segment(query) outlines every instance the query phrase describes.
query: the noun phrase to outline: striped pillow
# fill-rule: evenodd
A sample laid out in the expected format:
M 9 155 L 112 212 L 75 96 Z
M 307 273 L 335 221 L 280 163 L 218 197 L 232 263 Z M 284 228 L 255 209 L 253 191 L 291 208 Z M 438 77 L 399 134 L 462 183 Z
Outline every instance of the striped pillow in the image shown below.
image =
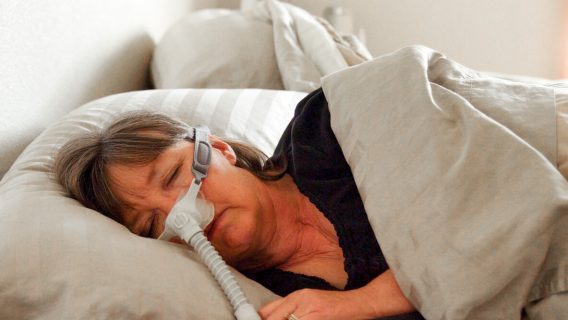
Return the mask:
M 52 177 L 53 156 L 59 147 L 75 135 L 97 129 L 109 123 L 117 114 L 137 109 L 160 111 L 179 118 L 193 125 L 207 124 L 216 135 L 242 139 L 257 145 L 265 152 L 270 154 L 293 113 L 295 106 L 305 93 L 251 89 L 179 89 L 175 90 L 153 90 L 119 94 L 97 100 L 80 107 L 47 129 L 22 153 L 0 184 L 0 302 L 0 319 L 20 319 L 37 317 L 62 319 L 79 318 L 99 319 L 103 318 L 128 319 L 154 318 L 161 319 L 232 319 L 232 310 L 215 281 L 193 253 L 181 246 L 136 236 L 124 227 L 68 198 Z M 258 307 L 275 296 L 258 284 L 237 274 L 238 279 L 253 304 Z

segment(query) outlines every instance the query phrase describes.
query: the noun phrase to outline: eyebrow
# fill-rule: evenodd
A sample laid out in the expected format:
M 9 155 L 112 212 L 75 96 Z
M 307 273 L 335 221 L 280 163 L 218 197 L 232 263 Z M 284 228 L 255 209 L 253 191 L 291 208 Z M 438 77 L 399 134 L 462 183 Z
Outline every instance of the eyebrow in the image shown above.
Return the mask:
M 155 178 L 156 174 L 157 176 L 157 171 L 154 166 L 151 171 L 146 181 L 147 184 L 151 183 Z
M 151 182 L 155 179 L 158 174 L 158 170 L 156 170 L 155 166 L 154 166 L 151 171 L 146 180 L 146 184 L 151 184 Z M 167 177 L 172 171 L 171 167 L 166 173 L 164 176 L 165 177 Z M 172 170 L 175 170 L 175 166 L 174 164 L 174 169 Z
M 177 155 L 177 158 L 168 170 L 163 176 L 161 180 L 163 181 L 164 180 L 172 174 L 176 169 L 182 165 L 186 158 L 187 157 L 183 154 L 179 154 L 181 155 Z M 154 180 L 156 175 L 158 174 L 158 169 L 157 171 L 155 167 L 153 167 L 147 179 L 146 183 L 149 184 Z

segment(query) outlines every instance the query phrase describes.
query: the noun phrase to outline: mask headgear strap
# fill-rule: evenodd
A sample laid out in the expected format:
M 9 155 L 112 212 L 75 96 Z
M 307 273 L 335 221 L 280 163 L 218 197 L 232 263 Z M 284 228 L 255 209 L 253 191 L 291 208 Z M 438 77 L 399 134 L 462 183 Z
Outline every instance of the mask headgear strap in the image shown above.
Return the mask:
M 195 178 L 194 181 L 195 184 L 200 185 L 201 181 L 206 178 L 209 165 L 210 165 L 211 159 L 212 148 L 208 138 L 210 133 L 209 129 L 206 126 L 200 125 L 193 128 L 194 151 L 194 155 L 192 167 L 192 172 Z
M 166 219 L 164 232 L 157 239 L 167 240 L 177 235 L 186 240 L 179 232 L 183 233 L 188 231 L 184 227 L 191 221 L 197 221 L 191 216 L 191 212 L 198 212 L 196 204 L 197 198 L 201 185 L 202 180 L 206 178 L 211 159 L 212 148 L 209 142 L 209 129 L 205 126 L 198 126 L 192 129 L 192 134 L 189 138 L 194 140 L 194 156 L 192 166 L 192 171 L 194 178 L 189 188 L 186 192 L 180 194 L 174 206 Z M 189 201 L 182 205 L 183 210 L 177 210 L 181 199 L 188 199 Z M 199 220 L 197 224 L 201 223 Z

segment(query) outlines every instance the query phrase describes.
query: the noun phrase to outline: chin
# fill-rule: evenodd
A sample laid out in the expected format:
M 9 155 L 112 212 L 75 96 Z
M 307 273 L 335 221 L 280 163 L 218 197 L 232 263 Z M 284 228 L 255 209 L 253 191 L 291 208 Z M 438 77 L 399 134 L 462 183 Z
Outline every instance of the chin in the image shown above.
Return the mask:
M 254 237 L 254 233 L 252 231 L 244 230 L 231 230 L 231 232 L 226 232 L 215 236 L 212 242 L 215 247 L 226 261 L 229 264 L 236 267 L 243 258 L 251 249 Z
M 245 251 L 251 246 L 254 238 L 254 233 L 250 230 L 244 230 L 233 230 L 230 232 L 226 232 L 223 236 L 222 240 L 224 244 L 227 249 L 234 251 L 240 252 Z

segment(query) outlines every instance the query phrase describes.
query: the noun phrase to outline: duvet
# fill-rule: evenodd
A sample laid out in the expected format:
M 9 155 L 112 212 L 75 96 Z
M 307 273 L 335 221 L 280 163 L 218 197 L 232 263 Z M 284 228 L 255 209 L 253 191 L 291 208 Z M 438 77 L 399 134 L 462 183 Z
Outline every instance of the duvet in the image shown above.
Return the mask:
M 559 319 L 568 317 L 561 309 L 563 292 L 568 290 L 568 184 L 556 168 L 555 88 L 493 78 L 467 68 L 428 48 L 416 46 L 407 48 L 325 77 L 322 83 L 331 114 L 331 124 L 353 173 L 376 237 L 404 293 L 427 319 L 519 319 L 528 315 L 538 317 L 537 313 L 557 315 Z

